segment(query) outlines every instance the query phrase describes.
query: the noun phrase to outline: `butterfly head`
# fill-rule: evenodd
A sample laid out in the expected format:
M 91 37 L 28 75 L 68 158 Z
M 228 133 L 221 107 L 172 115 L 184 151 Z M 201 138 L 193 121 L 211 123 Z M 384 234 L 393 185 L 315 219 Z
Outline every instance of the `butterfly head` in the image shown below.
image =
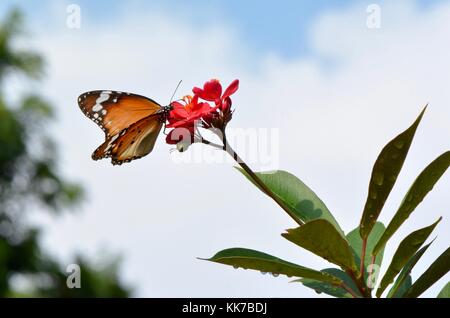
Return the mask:
M 159 118 L 160 122 L 164 123 L 169 117 L 171 112 L 173 108 L 171 105 L 166 105 L 168 106 L 163 106 L 159 112 Z

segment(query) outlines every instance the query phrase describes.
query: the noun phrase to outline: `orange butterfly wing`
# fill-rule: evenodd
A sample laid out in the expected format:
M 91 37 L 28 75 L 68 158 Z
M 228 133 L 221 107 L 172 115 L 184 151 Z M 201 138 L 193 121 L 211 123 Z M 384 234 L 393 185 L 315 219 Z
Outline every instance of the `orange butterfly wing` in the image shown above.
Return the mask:
M 115 165 L 119 165 L 125 162 L 140 158 L 150 153 L 153 149 L 158 136 L 163 124 L 160 120 L 159 114 L 154 114 L 142 119 L 119 133 L 110 137 L 100 146 L 93 153 L 92 158 L 96 160 L 104 158 L 112 158 L 112 163 Z
M 141 119 L 156 113 L 161 109 L 161 105 L 154 101 L 146 97 L 134 94 L 103 90 L 104 91 L 93 91 L 84 93 L 79 96 L 78 101 L 79 107 L 86 116 L 92 120 L 104 130 L 107 137 L 113 136 L 120 132 L 124 129 L 129 127 Z
M 114 91 L 92 91 L 79 95 L 78 102 L 80 108 L 86 116 L 92 120 L 104 130 L 106 137 L 105 142 L 96 149 L 92 155 L 93 160 L 105 158 L 111 158 L 114 165 L 140 158 L 146 155 L 152 151 L 159 133 L 165 120 L 163 109 L 159 104 L 148 98 L 139 95 Z

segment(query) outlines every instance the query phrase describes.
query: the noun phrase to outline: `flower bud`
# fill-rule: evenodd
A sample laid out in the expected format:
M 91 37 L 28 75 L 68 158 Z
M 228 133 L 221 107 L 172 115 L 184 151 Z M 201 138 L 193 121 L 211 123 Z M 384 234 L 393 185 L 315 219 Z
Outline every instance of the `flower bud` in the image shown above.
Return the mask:
M 191 144 L 190 142 L 180 141 L 182 142 L 177 143 L 176 146 L 177 150 L 180 152 L 184 152 L 188 149 Z

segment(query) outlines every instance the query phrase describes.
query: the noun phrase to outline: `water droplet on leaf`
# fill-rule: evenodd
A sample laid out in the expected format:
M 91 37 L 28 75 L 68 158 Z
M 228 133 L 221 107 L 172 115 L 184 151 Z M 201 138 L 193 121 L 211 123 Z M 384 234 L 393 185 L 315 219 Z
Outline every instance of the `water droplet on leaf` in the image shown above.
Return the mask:
M 405 143 L 403 140 L 396 140 L 394 144 L 396 148 L 401 149 L 402 149 Z
M 380 173 L 375 173 L 374 176 L 374 182 L 378 185 L 380 186 L 383 185 L 384 179 L 384 174 Z

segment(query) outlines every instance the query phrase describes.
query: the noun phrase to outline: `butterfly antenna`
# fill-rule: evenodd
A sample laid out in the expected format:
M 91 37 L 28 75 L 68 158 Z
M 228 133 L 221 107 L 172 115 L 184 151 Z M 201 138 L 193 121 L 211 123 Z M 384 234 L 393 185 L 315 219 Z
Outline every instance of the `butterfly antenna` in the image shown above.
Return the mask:
M 172 103 L 174 97 L 176 93 L 182 82 L 182 80 L 180 80 L 175 89 L 170 100 L 169 105 L 169 107 Z

